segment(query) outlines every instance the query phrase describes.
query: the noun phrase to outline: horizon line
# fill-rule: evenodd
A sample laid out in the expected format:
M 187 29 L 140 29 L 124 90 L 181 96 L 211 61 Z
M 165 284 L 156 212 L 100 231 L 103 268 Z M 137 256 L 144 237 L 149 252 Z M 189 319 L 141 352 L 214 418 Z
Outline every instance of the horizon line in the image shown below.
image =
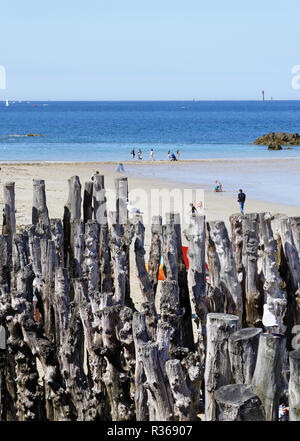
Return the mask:
M 264 99 L 266 100 L 258 99 L 195 99 L 134 99 L 53 99 L 49 98 L 45 99 L 38 98 L 40 99 L 14 98 L 2 98 L 0 102 L 11 101 L 18 102 L 45 102 L 43 101 L 52 102 L 250 102 L 261 102 L 286 101 L 300 101 L 300 99 Z

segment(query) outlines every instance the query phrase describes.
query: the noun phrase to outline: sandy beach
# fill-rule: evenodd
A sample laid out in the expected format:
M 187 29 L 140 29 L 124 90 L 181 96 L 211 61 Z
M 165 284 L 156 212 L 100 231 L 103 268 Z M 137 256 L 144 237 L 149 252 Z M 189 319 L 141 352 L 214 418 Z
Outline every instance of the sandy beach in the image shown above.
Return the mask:
M 74 175 L 78 175 L 82 185 L 82 194 L 83 196 L 84 183 L 90 179 L 93 173 L 97 170 L 105 176 L 105 186 L 107 190 L 108 210 L 115 210 L 115 201 L 109 190 L 114 188 L 114 178 L 122 176 L 128 176 L 129 194 L 133 194 L 138 190 L 142 192 L 142 199 L 146 198 L 152 191 L 164 189 L 170 191 L 184 192 L 186 188 L 192 189 L 199 188 L 204 189 L 204 210 L 200 210 L 201 214 L 205 214 L 207 220 L 223 220 L 229 230 L 229 216 L 239 211 L 235 193 L 231 191 L 225 191 L 221 193 L 216 193 L 212 190 L 213 186 L 208 186 L 206 182 L 188 183 L 172 180 L 172 175 L 165 174 L 165 179 L 160 179 L 156 176 L 167 167 L 175 166 L 164 161 L 156 161 L 150 164 L 147 160 L 142 163 L 123 162 L 126 173 L 116 173 L 117 163 L 88 162 L 84 163 L 4 163 L 0 164 L 1 169 L 0 174 L 1 184 L 10 181 L 15 181 L 16 215 L 17 229 L 31 223 L 32 197 L 32 179 L 44 179 L 46 184 L 46 196 L 50 218 L 62 218 L 64 205 L 67 200 L 68 192 L 67 179 Z M 273 213 L 282 213 L 292 216 L 300 216 L 300 206 L 283 204 L 254 199 L 248 197 L 245 206 L 245 213 L 269 211 Z M 221 160 L 212 160 L 210 161 L 182 161 L 176 165 L 178 173 L 181 171 L 187 173 L 187 169 L 205 164 L 206 169 L 209 162 L 214 170 L 218 167 L 226 165 L 234 171 L 237 161 Z M 143 300 L 135 273 L 134 253 L 132 248 L 131 259 L 131 279 L 133 298 L 138 309 Z M 164 214 L 166 208 L 157 200 L 152 198 L 151 214 Z M 150 243 L 150 225 L 146 224 L 145 239 L 146 261 Z M 152 171 L 152 176 L 143 177 L 142 169 Z M 182 222 L 188 213 L 180 212 Z M 182 210 L 187 211 L 189 199 L 187 201 Z M 183 245 L 187 244 L 183 234 Z M 3 200 L 1 196 L 0 202 L 3 206 Z M 140 204 L 135 204 L 140 208 Z M 159 303 L 159 294 L 157 299 Z
M 47 202 L 50 218 L 62 217 L 64 204 L 67 199 L 68 186 L 67 179 L 74 175 L 78 175 L 83 188 L 86 181 L 90 180 L 93 173 L 97 170 L 105 176 L 105 185 L 108 190 L 114 188 L 114 178 L 128 175 L 129 191 L 140 188 L 148 192 L 152 189 L 173 189 L 200 188 L 204 190 L 205 204 L 204 214 L 207 220 L 222 220 L 228 225 L 229 215 L 238 212 L 238 205 L 236 199 L 236 192 L 223 184 L 224 192 L 216 194 L 213 190 L 215 176 L 220 177 L 216 171 L 219 167 L 226 168 L 233 175 L 238 172 L 243 175 L 243 167 L 247 169 L 248 173 L 252 173 L 255 181 L 255 172 L 260 173 L 259 166 L 264 170 L 266 166 L 275 168 L 279 165 L 275 160 L 262 162 L 242 162 L 235 160 L 213 159 L 215 160 L 187 161 L 181 161 L 174 165 L 164 161 L 123 162 L 126 173 L 116 173 L 118 163 L 111 162 L 59 163 L 48 162 L 34 163 L 0 163 L 0 184 L 10 181 L 15 181 L 16 207 L 17 226 L 31 223 L 32 179 L 44 179 L 46 184 L 46 192 Z M 292 216 L 300 216 L 300 205 L 282 203 L 283 199 L 279 202 L 275 202 L 253 198 L 248 195 L 246 187 L 247 200 L 245 206 L 245 213 L 268 211 L 275 213 L 282 213 Z M 280 174 L 278 179 L 283 178 L 291 173 L 291 167 L 295 172 L 300 173 L 300 161 L 290 160 L 280 161 Z M 207 174 L 211 173 L 211 182 L 210 186 L 204 178 L 201 183 L 202 174 L 198 175 L 197 182 L 193 181 L 193 176 L 190 172 L 196 165 L 205 167 Z M 113 209 L 114 205 L 108 194 L 108 209 Z M 187 183 L 175 177 L 185 173 Z M 164 172 L 172 167 L 172 174 Z M 290 189 L 291 193 L 298 191 Z M 0 197 L 0 203 L 3 203 L 2 197 Z

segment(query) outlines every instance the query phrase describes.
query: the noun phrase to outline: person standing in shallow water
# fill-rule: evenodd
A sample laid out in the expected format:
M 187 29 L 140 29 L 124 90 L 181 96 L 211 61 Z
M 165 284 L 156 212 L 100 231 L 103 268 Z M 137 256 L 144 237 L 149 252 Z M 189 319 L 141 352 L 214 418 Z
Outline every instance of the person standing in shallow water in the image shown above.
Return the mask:
M 243 216 L 244 213 L 244 205 L 246 197 L 245 192 L 244 194 L 242 189 L 240 189 L 238 195 L 238 200 L 240 207 L 240 211 Z

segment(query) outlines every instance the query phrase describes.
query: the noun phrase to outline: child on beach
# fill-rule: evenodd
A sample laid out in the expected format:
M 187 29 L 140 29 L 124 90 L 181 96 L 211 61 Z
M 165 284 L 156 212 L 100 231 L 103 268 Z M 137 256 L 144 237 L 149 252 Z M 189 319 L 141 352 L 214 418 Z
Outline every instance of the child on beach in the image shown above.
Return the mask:
M 177 155 L 177 160 L 179 160 L 180 151 L 178 149 L 176 153 Z
M 142 152 L 140 148 L 137 153 L 138 155 L 138 159 L 141 160 L 142 160 Z
M 119 163 L 118 167 L 117 168 L 116 172 L 120 173 L 123 172 L 124 174 L 125 170 L 124 167 L 122 163 Z
M 133 148 L 131 152 L 131 155 L 133 161 L 135 158 L 135 149 Z
M 221 185 L 220 181 L 216 180 L 216 185 L 214 191 L 217 192 L 221 192 L 222 190 L 222 183 Z
M 168 154 L 168 158 L 170 161 L 171 157 L 171 153 L 169 149 Z

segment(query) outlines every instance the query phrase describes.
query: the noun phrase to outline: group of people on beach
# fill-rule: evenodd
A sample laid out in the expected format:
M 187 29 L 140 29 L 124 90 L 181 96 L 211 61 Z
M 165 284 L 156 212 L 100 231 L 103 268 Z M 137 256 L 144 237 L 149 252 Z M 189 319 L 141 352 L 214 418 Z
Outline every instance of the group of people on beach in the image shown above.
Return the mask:
M 246 197 L 246 196 L 242 189 L 240 189 L 238 194 L 238 198 L 237 200 L 240 206 L 240 211 L 243 216 L 244 213 L 244 205 Z M 216 192 L 222 192 L 222 185 L 220 181 L 218 180 L 216 180 L 216 184 L 214 190 Z
M 238 195 L 237 201 L 239 204 L 240 208 L 240 212 L 243 216 L 244 212 L 244 205 L 246 198 L 246 196 L 242 189 L 240 189 Z M 193 203 L 190 203 L 190 208 L 191 206 L 190 213 L 194 218 L 196 216 L 197 212 L 197 210 Z M 215 188 L 214 190 L 215 192 L 219 192 L 223 191 L 222 188 L 222 184 L 217 179 Z M 198 202 L 198 206 L 202 207 L 202 203 L 200 206 Z
M 136 154 L 138 160 L 142 160 L 143 158 L 142 150 L 139 147 L 139 151 L 138 149 L 137 154 L 135 153 L 135 149 L 134 147 L 131 151 L 131 156 L 132 160 L 136 160 L 135 159 Z M 178 149 L 176 152 L 176 156 L 174 153 L 169 150 L 167 154 L 170 161 L 175 161 L 179 160 L 180 152 Z M 153 147 L 152 149 L 151 147 L 149 158 L 149 160 L 155 160 L 154 151 Z

